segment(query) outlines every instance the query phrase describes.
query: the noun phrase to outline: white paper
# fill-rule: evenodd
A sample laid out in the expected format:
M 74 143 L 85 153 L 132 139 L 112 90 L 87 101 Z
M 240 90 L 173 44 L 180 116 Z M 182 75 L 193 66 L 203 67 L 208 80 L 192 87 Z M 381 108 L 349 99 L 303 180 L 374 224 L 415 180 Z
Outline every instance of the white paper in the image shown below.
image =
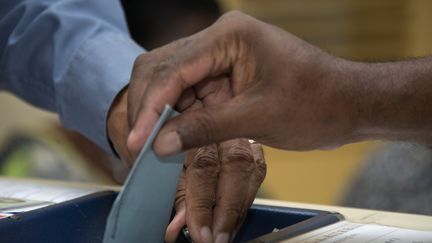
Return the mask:
M 0 212 L 20 212 L 27 211 L 51 205 L 51 204 L 64 202 L 100 191 L 96 189 L 86 189 L 70 188 L 63 186 L 48 185 L 10 179 L 2 179 L 0 181 L 0 198 L 5 198 L 20 199 L 27 202 L 21 203 L 17 203 L 15 208 L 12 204 L 0 206 Z
M 342 221 L 337 223 L 324 227 L 318 229 L 287 240 L 282 242 L 302 242 L 311 243 L 318 242 L 333 243 L 358 242 L 381 243 L 421 243 L 432 242 L 432 232 L 399 228 L 397 227 L 386 226 L 374 224 L 367 224 L 355 223 L 347 221 Z

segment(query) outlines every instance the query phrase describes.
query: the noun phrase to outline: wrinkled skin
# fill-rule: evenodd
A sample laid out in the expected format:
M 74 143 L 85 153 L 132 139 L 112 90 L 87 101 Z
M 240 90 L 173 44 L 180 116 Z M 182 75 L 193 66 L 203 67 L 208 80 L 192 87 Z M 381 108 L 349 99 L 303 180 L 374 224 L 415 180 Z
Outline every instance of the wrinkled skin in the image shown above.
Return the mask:
M 218 238 L 222 243 L 232 240 L 245 218 L 247 210 L 251 205 L 258 189 L 264 179 L 266 172 L 266 166 L 261 145 L 249 143 L 247 139 L 237 139 L 192 150 L 188 152 L 183 171 L 180 180 L 175 201 L 176 215 L 168 227 L 165 238 L 167 242 L 174 242 L 183 226 L 187 225 L 190 233 L 195 242 L 213 242 Z M 124 89 L 117 98 L 110 112 L 108 124 L 108 133 L 113 144 L 120 157 L 130 165 L 136 157 L 136 153 L 131 153 L 126 146 L 126 140 L 130 130 L 127 120 L 127 103 L 128 89 Z M 181 111 L 189 111 L 217 101 L 220 97 L 210 96 L 203 99 L 180 103 L 177 109 Z
M 289 150 L 305 150 L 334 148 L 347 143 L 372 139 L 405 140 L 432 144 L 432 90 L 430 86 L 432 78 L 432 56 L 401 61 L 374 63 L 356 62 L 333 56 L 283 30 L 238 12 L 230 12 L 221 17 L 217 22 L 205 30 L 187 38 L 172 43 L 137 59 L 131 81 L 131 87 L 138 87 L 131 96 L 141 96 L 141 103 L 129 112 L 132 130 L 127 143 L 130 150 L 135 150 L 143 144 L 165 104 L 175 104 L 183 99 L 184 93 L 189 89 L 195 89 L 198 100 L 201 93 L 208 94 L 220 91 L 230 98 L 177 117 L 162 128 L 154 143 L 155 152 L 163 156 L 183 150 L 235 138 L 251 138 L 262 144 Z M 141 87 L 145 86 L 145 92 L 140 94 Z
M 135 155 L 145 142 L 166 104 L 174 106 L 183 113 L 163 126 L 152 146 L 159 155 L 169 155 L 186 149 L 200 148 L 189 152 L 176 206 L 179 212 L 167 231 L 167 239 L 172 240 L 173 236 L 186 221 L 196 242 L 229 241 L 244 217 L 244 209 L 249 205 L 265 173 L 265 167 L 259 147 L 248 144 L 245 139 L 250 138 L 262 144 L 290 150 L 307 150 L 332 148 L 343 144 L 370 139 L 409 140 L 431 144 L 432 138 L 432 90 L 430 86 L 432 74 L 432 58 L 428 57 L 413 60 L 385 63 L 369 63 L 355 62 L 333 56 L 285 31 L 238 12 L 231 12 L 224 15 L 210 27 L 196 34 L 141 55 L 135 61 L 127 97 L 123 99 L 123 115 L 129 117 L 126 131 L 130 131 L 129 136 L 111 140 L 121 143 L 116 150 Z
M 212 104 L 174 119 L 163 128 L 157 138 L 154 146 L 157 153 L 165 155 L 184 149 L 240 137 L 252 138 L 261 143 L 280 148 L 295 150 L 305 150 L 337 145 L 342 141 L 348 140 L 352 126 L 350 114 L 351 110 L 341 89 L 344 87 L 331 77 L 338 74 L 340 68 L 339 59 L 329 55 L 304 41 L 280 29 L 238 12 L 231 12 L 221 17 L 218 21 L 207 29 L 192 36 L 179 40 L 141 56 L 136 60 L 130 86 L 131 90 L 129 106 L 132 131 L 128 139 L 128 148 L 136 152 L 146 139 L 159 116 L 165 104 L 173 105 L 183 101 L 191 89 L 195 91 L 195 97 L 189 99 L 199 99 L 205 94 L 221 93 L 228 97 Z M 140 104 L 135 103 L 131 97 L 140 97 Z

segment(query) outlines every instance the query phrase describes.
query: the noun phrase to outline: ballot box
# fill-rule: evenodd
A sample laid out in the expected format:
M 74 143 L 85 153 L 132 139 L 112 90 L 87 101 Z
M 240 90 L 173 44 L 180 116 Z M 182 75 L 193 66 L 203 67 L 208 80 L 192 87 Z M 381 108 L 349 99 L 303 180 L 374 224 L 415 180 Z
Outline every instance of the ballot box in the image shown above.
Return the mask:
M 64 202 L 51 205 L 28 211 L 17 213 L 9 217 L 0 220 L 0 242 L 14 242 L 25 243 L 30 242 L 37 243 L 58 242 L 66 243 L 93 242 L 95 243 L 102 242 L 107 218 L 113 202 L 117 194 L 117 192 L 103 191 L 94 193 Z M 235 240 L 237 242 L 246 242 L 266 235 L 272 239 L 277 239 L 273 237 L 291 237 L 338 221 L 342 218 L 339 214 L 325 211 L 273 206 L 263 205 L 253 205 L 249 211 L 245 221 Z M 176 242 L 189 242 L 188 237 L 184 235 L 184 230 Z M 274 232 L 283 234 L 273 236 L 268 234 Z M 141 219 L 144 226 L 146 221 L 153 219 Z
M 25 242 L 38 243 L 65 242 L 82 243 L 103 242 L 108 216 L 121 188 L 75 183 L 67 183 L 56 181 L 48 181 L 13 179 L 0 177 L 0 242 L 17 243 Z M 247 217 L 234 242 L 321 242 L 327 240 L 331 242 L 393 242 L 398 238 L 402 242 L 432 242 L 432 216 L 405 214 L 361 209 L 257 199 L 248 212 Z M 176 242 L 190 242 L 184 229 Z M 145 227 L 147 222 L 154 219 L 143 218 L 140 226 Z M 168 212 L 174 214 L 171 208 L 167 208 Z
M 30 184 L 17 184 L 13 181 L 0 181 L 0 211 L 3 215 L 0 221 L 0 236 L 2 242 L 31 242 L 35 243 L 58 242 L 69 242 L 73 243 L 84 242 L 124 243 L 152 242 L 162 241 L 169 218 L 175 214 L 172 209 L 179 178 L 183 168 L 184 154 L 180 153 L 172 156 L 160 157 L 153 150 L 153 142 L 159 130 L 167 119 L 172 118 L 180 114 L 167 105 L 137 158 L 121 190 L 116 191 L 96 190 L 78 190 L 67 188 L 59 188 L 55 186 L 42 187 Z M 276 242 L 328 225 L 340 220 L 342 216 L 336 213 L 314 210 L 254 205 L 248 212 L 243 226 L 238 233 L 235 241 L 239 242 L 252 241 Z M 177 242 L 192 242 L 186 230 L 182 230 Z
M 89 188 L 72 188 L 70 184 L 60 188 L 56 183 L 50 186 L 29 182 L 25 183 L 0 179 L 0 242 L 20 242 L 26 243 L 69 242 L 73 243 L 88 242 L 120 243 L 161 242 L 170 218 L 175 214 L 172 209 L 179 177 L 183 168 L 184 154 L 181 153 L 170 157 L 159 157 L 152 149 L 153 141 L 164 122 L 179 114 L 167 106 L 138 156 L 123 186 L 114 190 Z M 235 242 L 320 242 L 324 241 L 337 242 L 425 242 L 432 242 L 432 230 L 415 230 L 373 224 L 378 217 L 372 214 L 371 221 L 363 222 L 344 220 L 344 216 L 336 211 L 321 210 L 254 203 L 248 211 L 244 224 L 236 235 Z M 176 242 L 191 242 L 187 229 L 183 229 Z M 426 229 L 432 229 L 432 221 L 426 217 Z

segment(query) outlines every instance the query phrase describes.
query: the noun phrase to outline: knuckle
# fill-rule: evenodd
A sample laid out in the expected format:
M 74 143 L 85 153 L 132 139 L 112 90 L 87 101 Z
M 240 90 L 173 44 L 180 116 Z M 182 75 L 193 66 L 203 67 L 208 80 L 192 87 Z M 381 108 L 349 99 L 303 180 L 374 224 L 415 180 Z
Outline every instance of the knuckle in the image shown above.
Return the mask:
M 213 200 L 209 198 L 194 198 L 193 202 L 190 207 L 190 211 L 192 211 L 196 213 L 202 213 L 200 214 L 206 213 L 210 214 L 214 204 L 214 200 Z
M 224 161 L 229 162 L 235 162 L 248 164 L 252 164 L 254 160 L 253 161 L 253 157 L 249 152 L 242 150 L 236 150 L 229 153 L 227 154 L 225 158 L 224 156 Z
M 145 54 L 140 54 L 134 61 L 133 65 L 133 69 L 135 70 L 142 66 L 146 63 L 147 56 L 148 54 L 143 53 Z
M 199 148 L 201 149 L 198 149 L 194 157 L 193 162 L 191 165 L 194 169 L 213 169 L 218 166 L 218 155 L 215 150 L 211 149 L 203 148 Z
M 256 39 L 257 21 L 253 18 L 249 16 L 238 11 L 232 11 L 223 15 L 216 23 L 214 27 L 216 34 L 213 33 L 215 38 L 219 40 L 222 48 L 229 47 L 229 52 L 245 50 L 243 51 L 247 52 L 253 49 L 253 45 L 254 39 Z
M 240 143 L 234 143 L 236 144 L 232 144 L 229 146 L 224 146 L 224 148 L 222 151 L 222 158 L 223 162 L 239 162 L 243 163 L 252 164 L 254 163 L 254 156 L 253 156 L 249 147 L 244 145 Z
M 228 30 L 229 29 L 233 31 L 243 31 L 248 30 L 253 23 L 253 18 L 239 11 L 235 10 L 233 10 L 221 16 L 217 22 L 219 25 L 223 26 L 226 30 L 228 25 L 229 26 Z
M 165 70 L 170 68 L 172 64 L 172 57 L 168 56 L 159 62 L 158 63 L 154 68 L 155 72 L 161 72 Z

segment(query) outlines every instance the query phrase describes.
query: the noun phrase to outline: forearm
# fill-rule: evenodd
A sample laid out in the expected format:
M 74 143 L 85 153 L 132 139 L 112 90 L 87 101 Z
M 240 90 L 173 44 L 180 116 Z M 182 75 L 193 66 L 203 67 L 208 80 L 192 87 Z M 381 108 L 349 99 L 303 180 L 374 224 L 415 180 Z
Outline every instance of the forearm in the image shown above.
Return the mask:
M 353 111 L 357 121 L 355 125 L 354 140 L 374 139 L 397 140 L 405 140 L 426 143 L 432 143 L 432 58 L 430 57 L 416 59 L 403 61 L 384 63 L 351 63 L 351 71 L 352 95 L 354 107 Z
M 114 98 L 129 80 L 132 65 L 135 58 L 144 51 L 129 36 L 119 0 L 67 1 L 56 0 L 48 1 L 21 0 L 0 2 L 0 89 L 6 89 L 36 106 L 53 111 L 58 113 L 62 122 L 65 127 L 79 132 L 106 150 L 111 151 L 106 134 L 106 121 L 108 111 Z

